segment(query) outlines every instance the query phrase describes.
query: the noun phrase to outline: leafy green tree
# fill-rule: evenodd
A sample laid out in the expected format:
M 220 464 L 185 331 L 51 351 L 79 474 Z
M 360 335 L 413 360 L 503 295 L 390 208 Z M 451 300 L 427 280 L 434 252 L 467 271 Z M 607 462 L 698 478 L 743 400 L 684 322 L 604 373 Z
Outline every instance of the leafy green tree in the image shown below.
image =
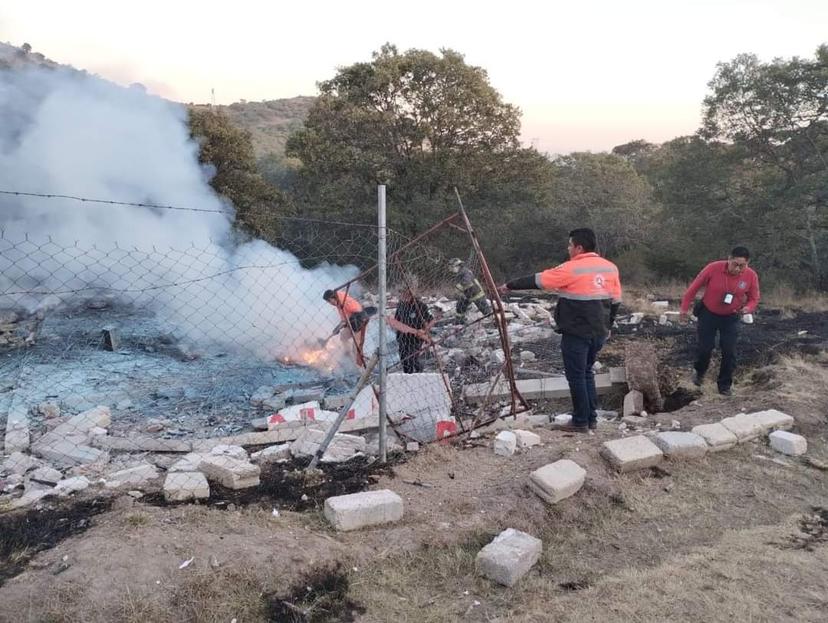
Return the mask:
M 448 205 L 453 205 L 452 189 L 455 185 L 467 196 L 486 186 L 488 176 L 519 148 L 519 110 L 503 101 L 499 93 L 489 84 L 485 70 L 466 64 L 461 54 L 445 49 L 438 55 L 418 49 L 400 53 L 395 46 L 387 44 L 368 61 L 341 68 L 335 77 L 319 84 L 320 94 L 307 116 L 304 127 L 290 136 L 286 153 L 302 162 L 296 182 L 297 197 L 318 212 L 354 212 L 368 219 L 374 214 L 376 183 L 388 184 L 389 202 L 401 209 L 392 211 L 390 222 L 412 234 L 445 213 Z
M 249 132 L 239 129 L 231 124 L 225 115 L 205 107 L 189 107 L 189 125 L 191 134 L 199 145 L 199 161 L 214 168 L 215 172 L 210 182 L 215 192 L 231 201 L 235 208 L 237 227 L 249 234 L 271 241 L 277 240 L 281 228 L 278 217 L 289 212 L 289 204 L 281 192 L 263 178 L 257 167 Z
M 816 52 L 814 59 L 776 59 L 769 63 L 762 63 L 753 55 L 740 55 L 730 62 L 720 64 L 710 86 L 712 92 L 705 100 L 705 113 L 702 134 L 705 138 L 726 140 L 742 148 L 756 170 L 747 179 L 760 178 L 765 198 L 754 205 L 749 217 L 757 220 L 783 241 L 789 257 L 810 273 L 812 284 L 828 288 L 828 268 L 824 259 L 828 248 L 828 45 L 823 45 Z

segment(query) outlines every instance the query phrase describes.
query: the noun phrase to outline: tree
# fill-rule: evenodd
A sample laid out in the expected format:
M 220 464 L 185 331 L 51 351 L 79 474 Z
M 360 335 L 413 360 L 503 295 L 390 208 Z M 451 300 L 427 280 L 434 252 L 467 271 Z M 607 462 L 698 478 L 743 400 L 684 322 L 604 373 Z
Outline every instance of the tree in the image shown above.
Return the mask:
M 828 287 L 828 271 L 823 258 L 828 248 L 828 45 L 823 45 L 817 51 L 813 60 L 794 58 L 790 60 L 776 59 L 770 63 L 762 63 L 753 55 L 742 54 L 729 63 L 720 63 L 710 86 L 712 92 L 705 100 L 705 112 L 702 137 L 729 141 L 745 150 L 747 160 L 767 172 L 761 176 L 765 193 L 771 200 L 764 210 L 753 212 L 750 216 L 761 220 L 779 236 L 784 237 L 789 250 L 810 274 L 815 285 Z
M 319 210 L 355 212 L 372 216 L 377 183 L 387 183 L 390 202 L 399 207 L 407 206 L 413 209 L 393 212 L 391 222 L 413 233 L 446 212 L 447 203 L 453 204 L 452 189 L 455 185 L 468 197 L 486 185 L 488 176 L 519 148 L 519 110 L 503 102 L 499 93 L 489 84 L 485 70 L 466 64 L 461 54 L 443 49 L 439 56 L 419 49 L 400 53 L 395 46 L 386 43 L 371 60 L 340 69 L 335 77 L 319 84 L 320 94 L 308 114 L 304 127 L 290 135 L 286 153 L 303 163 L 295 183 L 299 199 Z
M 278 236 L 281 229 L 278 217 L 289 212 L 289 204 L 283 195 L 262 177 L 257 167 L 249 132 L 235 128 L 223 114 L 206 107 L 189 107 L 189 125 L 191 134 L 199 145 L 199 161 L 214 168 L 215 172 L 210 181 L 214 190 L 231 201 L 236 211 L 236 222 L 240 229 L 250 234 L 274 242 Z

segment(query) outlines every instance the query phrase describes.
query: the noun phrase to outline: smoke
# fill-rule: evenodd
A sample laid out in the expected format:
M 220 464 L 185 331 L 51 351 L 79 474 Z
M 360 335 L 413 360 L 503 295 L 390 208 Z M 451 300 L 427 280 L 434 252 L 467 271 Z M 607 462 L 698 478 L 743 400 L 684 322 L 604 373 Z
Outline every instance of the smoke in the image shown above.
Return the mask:
M 81 203 L 69 200 L 0 195 L 0 307 L 23 306 L 32 310 L 94 293 L 114 293 L 121 299 L 153 310 L 179 337 L 197 345 L 247 350 L 263 358 L 296 357 L 296 350 L 327 334 L 338 319 L 334 309 L 322 301 L 321 292 L 355 277 L 356 268 L 326 265 L 310 270 L 302 269 L 294 255 L 258 240 L 238 244 L 234 242 L 232 206 L 216 195 L 207 183 L 212 172 L 198 165 L 198 145 L 189 137 L 186 109 L 135 88 L 125 89 L 95 77 L 67 69 L 30 69 L 0 73 L 0 189 L 195 208 L 204 212 Z

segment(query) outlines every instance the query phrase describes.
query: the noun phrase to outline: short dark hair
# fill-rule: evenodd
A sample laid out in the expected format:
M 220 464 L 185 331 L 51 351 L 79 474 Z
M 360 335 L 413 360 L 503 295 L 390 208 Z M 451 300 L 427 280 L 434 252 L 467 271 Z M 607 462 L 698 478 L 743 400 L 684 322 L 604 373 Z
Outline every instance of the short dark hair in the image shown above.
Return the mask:
M 332 298 L 335 298 L 335 292 L 332 290 L 326 290 L 323 294 L 323 298 L 326 302 L 327 301 Z
M 750 257 L 750 253 L 747 247 L 743 246 L 738 246 L 733 248 L 730 254 L 731 257 L 736 257 L 743 258 L 749 261 Z
M 587 252 L 593 252 L 596 248 L 596 236 L 593 230 L 589 228 L 578 228 L 569 232 L 569 238 L 571 239 L 574 246 L 580 246 Z

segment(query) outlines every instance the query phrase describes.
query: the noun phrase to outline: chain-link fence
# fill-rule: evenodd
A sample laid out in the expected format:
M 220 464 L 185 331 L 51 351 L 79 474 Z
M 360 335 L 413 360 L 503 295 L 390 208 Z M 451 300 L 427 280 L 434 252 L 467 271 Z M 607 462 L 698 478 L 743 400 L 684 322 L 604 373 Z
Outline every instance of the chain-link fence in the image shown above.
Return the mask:
M 91 486 L 130 490 L 162 490 L 169 501 L 208 497 L 212 485 L 236 490 L 257 485 L 264 465 L 283 460 L 342 461 L 359 453 L 378 455 L 379 392 L 386 394 L 389 452 L 443 439 L 507 412 L 525 408 L 511 390 L 512 368 L 528 365 L 517 349 L 507 352 L 508 341 L 545 340 L 552 332 L 545 302 L 499 307 L 487 267 L 461 214 L 456 214 L 412 240 L 391 230 L 387 232 L 387 301 L 378 300 L 378 231 L 376 226 L 291 219 L 282 224 L 276 247 L 260 241 L 193 244 L 179 249 L 68 241 L 62 236 L 0 232 L 0 422 L 4 425 L 3 491 L 0 506 L 19 507 Z M 373 367 L 382 326 L 386 326 L 388 374 L 382 383 Z M 325 450 L 326 434 L 341 414 L 338 432 Z

